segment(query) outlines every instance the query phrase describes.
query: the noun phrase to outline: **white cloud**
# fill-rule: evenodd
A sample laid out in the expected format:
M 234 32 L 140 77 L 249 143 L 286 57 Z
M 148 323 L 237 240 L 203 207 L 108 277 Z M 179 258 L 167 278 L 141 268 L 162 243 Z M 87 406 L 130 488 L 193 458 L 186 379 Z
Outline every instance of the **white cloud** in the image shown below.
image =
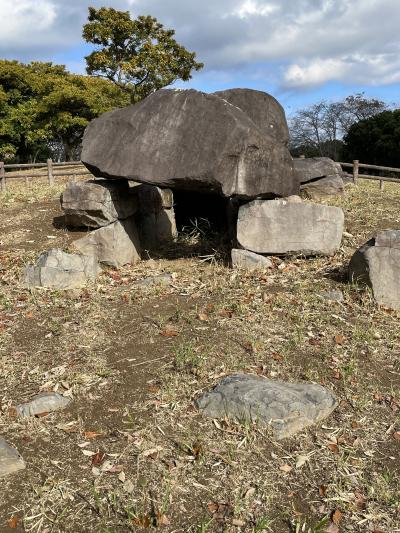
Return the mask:
M 36 32 L 42 32 L 45 34 L 52 26 L 56 17 L 56 9 L 54 4 L 48 0 L 0 0 L 0 11 L 2 23 L 0 33 L 0 47 L 2 47 L 16 43 L 20 43 L 26 47 L 28 39 L 32 38 Z
M 205 76 L 217 71 L 223 76 L 263 72 L 283 87 L 300 89 L 319 85 L 332 80 L 345 81 L 350 79 L 364 85 L 398 83 L 400 76 L 400 46 L 398 24 L 400 17 L 400 0 L 156 0 L 39 0 L 0 0 L 0 19 L 7 21 L 0 32 L 0 57 L 13 57 L 23 60 L 59 57 L 64 53 L 68 62 L 77 61 L 77 56 L 68 56 L 68 50 L 75 49 L 82 45 L 81 30 L 86 19 L 88 6 L 110 5 L 118 9 L 131 10 L 133 16 L 152 13 L 167 27 L 175 28 L 178 41 L 197 53 L 198 58 L 205 63 Z
M 245 0 L 241 5 L 233 10 L 232 14 L 237 16 L 242 19 L 251 16 L 264 16 L 269 15 L 275 11 L 276 11 L 280 8 L 276 4 L 272 4 L 258 1 L 254 0 Z

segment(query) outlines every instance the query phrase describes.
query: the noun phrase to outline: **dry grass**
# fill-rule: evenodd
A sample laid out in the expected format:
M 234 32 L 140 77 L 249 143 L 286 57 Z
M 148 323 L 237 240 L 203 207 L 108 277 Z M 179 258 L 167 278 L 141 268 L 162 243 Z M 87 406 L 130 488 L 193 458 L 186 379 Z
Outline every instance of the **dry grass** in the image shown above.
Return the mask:
M 332 202 L 344 208 L 347 232 L 340 252 L 332 259 L 275 258 L 275 269 L 255 274 L 232 270 L 222 265 L 209 246 L 210 264 L 197 257 L 146 262 L 120 271 L 104 271 L 96 283 L 86 289 L 69 293 L 24 290 L 18 282 L 23 265 L 42 249 L 44 243 L 34 235 L 31 248 L 20 241 L 18 252 L 6 246 L 0 256 L 2 279 L 0 294 L 0 386 L 2 403 L 0 433 L 17 446 L 27 462 L 27 469 L 4 481 L 0 504 L 0 530 L 13 518 L 23 530 L 39 532 L 95 531 L 104 532 L 133 531 L 152 527 L 175 532 L 319 532 L 400 532 L 399 403 L 400 368 L 399 315 L 376 307 L 369 293 L 346 282 L 346 266 L 353 250 L 378 229 L 400 226 L 400 186 L 390 183 L 382 194 L 375 183 L 367 182 L 348 189 L 344 198 Z M 193 406 L 193 399 L 228 373 L 245 370 L 278 379 L 320 382 L 336 393 L 341 405 L 327 421 L 288 440 L 275 443 L 267 431 L 253 425 L 202 419 Z M 22 189 L 11 203 L 9 197 L 0 197 L 0 218 L 14 218 L 14 226 L 4 226 L 1 239 L 9 244 L 13 232 L 28 229 L 27 207 L 45 208 L 58 215 L 54 199 L 60 191 L 41 186 L 33 196 Z M 12 406 L 41 390 L 60 390 L 75 398 L 69 410 L 27 422 L 14 419 Z M 136 280 L 166 271 L 175 274 L 172 285 L 144 288 L 135 285 Z M 343 303 L 331 303 L 320 297 L 323 291 L 341 289 L 345 295 Z M 50 245 L 68 245 L 64 231 L 48 227 L 44 231 L 54 235 Z

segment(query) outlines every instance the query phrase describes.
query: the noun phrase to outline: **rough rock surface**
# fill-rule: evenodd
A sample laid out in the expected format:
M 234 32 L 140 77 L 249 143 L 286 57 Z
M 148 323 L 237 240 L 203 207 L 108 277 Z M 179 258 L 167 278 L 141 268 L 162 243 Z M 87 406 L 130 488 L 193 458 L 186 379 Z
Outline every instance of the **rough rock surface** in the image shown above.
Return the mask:
M 291 253 L 309 255 L 332 255 L 340 246 L 343 231 L 344 215 L 340 208 L 303 202 L 295 203 L 281 199 L 271 201 L 257 200 L 241 206 L 239 212 L 237 230 L 237 239 L 241 246 L 256 253 L 267 254 L 282 254 Z
M 196 402 L 197 406 L 205 416 L 213 418 L 222 418 L 226 416 L 240 420 L 252 420 L 264 425 L 270 425 L 274 432 L 277 439 L 286 438 L 327 417 L 337 405 L 335 397 L 324 387 L 314 384 L 276 382 L 260 376 L 245 374 L 239 374 L 226 377 L 212 390 L 202 395 Z
M 40 255 L 35 265 L 28 265 L 25 270 L 25 282 L 28 287 L 44 287 L 62 290 L 67 289 L 81 288 L 86 284 L 89 279 L 93 279 L 100 273 L 100 268 L 95 258 L 76 254 L 69 254 L 60 249 L 52 249 Z
M 23 459 L 16 449 L 12 447 L 0 436 L 0 477 L 16 472 L 25 468 L 25 463 Z
M 341 177 L 343 173 L 342 173 L 340 165 L 331 159 L 326 157 L 315 157 L 313 158 L 294 158 L 293 161 L 295 170 L 299 176 L 300 182 L 301 184 L 306 183 L 312 180 L 330 176 L 337 176 Z
M 124 220 L 115 222 L 107 226 L 91 231 L 85 236 L 73 242 L 73 246 L 82 253 L 92 257 L 99 262 L 111 266 L 118 268 L 126 264 L 134 264 L 140 260 L 141 248 L 135 221 L 133 217 Z
M 397 310 L 400 309 L 400 230 L 386 230 L 381 232 L 358 249 L 351 259 L 349 267 L 349 277 L 352 282 L 368 284 L 372 289 L 375 300 L 380 305 Z
M 18 416 L 23 417 L 30 417 L 45 413 L 49 413 L 57 410 L 64 409 L 72 400 L 56 392 L 45 392 L 37 395 L 28 402 L 17 406 L 16 409 Z
M 140 214 L 139 223 L 140 240 L 144 249 L 152 250 L 159 247 L 160 245 L 173 242 L 178 236 L 174 211 L 173 209 L 161 209 L 160 211 Z
M 92 180 L 84 182 L 70 182 L 61 196 L 61 207 L 65 214 L 65 221 L 68 226 L 98 228 L 109 224 L 119 219 L 123 219 L 127 218 L 135 213 L 137 208 L 137 201 L 136 196 L 132 194 L 127 181 L 125 180 Z
M 328 176 L 302 184 L 300 188 L 302 195 L 310 199 L 315 200 L 321 200 L 328 197 L 333 196 L 340 195 L 344 193 L 344 183 L 342 177 L 338 176 Z
M 221 194 L 228 197 L 236 195 L 243 198 L 285 196 L 299 193 L 298 175 L 293 171 L 293 162 L 285 142 L 277 142 L 273 135 L 269 135 L 251 119 L 249 109 L 245 112 L 218 96 L 193 90 L 159 90 L 135 105 L 106 113 L 90 123 L 86 129 L 83 141 L 82 162 L 97 176 L 130 179 L 163 187 Z
M 236 267 L 243 268 L 250 270 L 269 268 L 273 267 L 272 261 L 268 258 L 250 251 L 241 249 L 232 249 L 231 254 L 232 266 Z
M 274 138 L 276 142 L 287 145 L 289 141 L 289 131 L 284 110 L 278 101 L 272 96 L 262 91 L 238 88 L 218 91 L 213 94 L 225 100 L 245 112 L 249 117 L 265 134 Z
M 333 195 L 343 194 L 344 190 L 343 172 L 340 165 L 331 159 L 326 157 L 317 157 L 313 158 L 297 158 L 293 160 L 295 172 L 298 174 L 300 181 L 302 194 L 311 199 L 320 200 Z

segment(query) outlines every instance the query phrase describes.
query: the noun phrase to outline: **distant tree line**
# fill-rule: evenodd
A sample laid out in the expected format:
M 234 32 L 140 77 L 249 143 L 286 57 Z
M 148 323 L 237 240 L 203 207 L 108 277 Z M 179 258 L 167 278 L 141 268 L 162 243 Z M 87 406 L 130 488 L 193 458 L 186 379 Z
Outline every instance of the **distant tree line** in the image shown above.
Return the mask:
M 325 156 L 337 160 L 351 161 L 357 159 L 366 163 L 400 167 L 400 110 L 390 110 L 385 102 L 372 98 L 366 98 L 362 92 L 349 96 L 342 101 L 330 103 L 323 101 L 296 112 L 289 120 L 289 124 L 291 136 L 290 146 L 292 155 L 296 157 L 303 155 L 310 157 Z
M 0 60 L 0 161 L 32 162 L 45 159 L 50 156 L 57 160 L 70 160 L 79 158 L 83 132 L 89 122 L 104 112 L 137 102 L 154 91 L 171 84 L 179 79 L 186 80 L 190 79 L 192 71 L 201 69 L 203 65 L 195 60 L 195 53 L 188 51 L 174 40 L 174 30 L 168 30 L 152 16 L 141 16 L 136 19 L 131 19 L 130 13 L 104 7 L 99 9 L 89 8 L 88 20 L 83 29 L 83 38 L 96 47 L 86 58 L 88 76 L 73 74 L 67 71 L 64 66 L 50 63 L 35 62 L 24 64 L 17 61 Z

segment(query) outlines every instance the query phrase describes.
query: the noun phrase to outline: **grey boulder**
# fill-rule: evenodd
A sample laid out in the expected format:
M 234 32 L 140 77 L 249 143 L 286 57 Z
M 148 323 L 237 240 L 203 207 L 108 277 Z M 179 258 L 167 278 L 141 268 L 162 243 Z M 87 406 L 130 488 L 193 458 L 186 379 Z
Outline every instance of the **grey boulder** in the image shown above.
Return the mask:
M 17 406 L 16 409 L 18 416 L 23 417 L 21 418 L 36 416 L 45 413 L 47 413 L 66 408 L 71 401 L 70 399 L 56 392 L 45 392 L 37 395 L 28 402 Z
M 269 201 L 258 200 L 242 205 L 239 210 L 237 229 L 237 239 L 242 247 L 257 253 L 266 254 L 285 254 L 289 253 L 307 255 L 333 255 L 340 246 L 343 231 L 344 215 L 340 208 L 329 206 L 304 202 L 296 203 L 282 199 Z
M 247 250 L 237 249 L 232 249 L 231 254 L 232 266 L 249 270 L 254 270 L 268 268 L 274 267 L 272 261 L 268 258 L 263 256 Z
M 303 195 L 311 199 L 318 200 L 331 196 L 343 194 L 344 188 L 343 174 L 340 164 L 327 157 L 317 157 L 313 158 L 299 158 L 293 160 L 295 172 L 298 174 L 301 184 L 300 188 Z
M 243 198 L 285 196 L 299 193 L 299 184 L 297 174 L 293 172 L 293 162 L 284 139 L 278 142 L 275 135 L 270 134 L 251 119 L 249 109 L 245 111 L 214 94 L 207 94 L 193 90 L 173 90 L 158 90 L 135 105 L 106 113 L 90 123 L 86 129 L 83 141 L 82 161 L 95 176 L 122 178 L 164 187 L 220 194 L 228 197 L 236 195 Z M 249 98 L 253 99 L 249 90 Z
M 349 278 L 353 282 L 365 284 L 371 287 L 375 299 L 378 304 L 396 310 L 400 310 L 400 230 L 386 230 L 379 233 L 372 239 L 359 248 L 352 257 L 349 266 Z
M 302 195 L 310 199 L 315 200 L 322 200 L 331 196 L 341 195 L 344 194 L 344 183 L 342 177 L 338 176 L 328 176 L 302 184 L 300 188 Z
M 0 436 L 0 477 L 2 477 L 20 470 L 24 469 L 26 465 L 23 459 L 16 449 L 12 447 Z
M 127 218 L 135 213 L 137 208 L 137 198 L 132 194 L 127 180 L 92 180 L 84 182 L 69 183 L 61 196 L 61 207 L 65 215 L 65 221 L 67 225 L 75 227 L 83 227 L 98 228 L 109 224 L 119 219 L 123 219 Z
M 196 405 L 205 416 L 212 418 L 222 418 L 227 417 L 242 421 L 253 421 L 265 426 L 270 426 L 278 440 L 288 437 L 325 418 L 337 407 L 337 400 L 328 390 L 318 384 L 276 382 L 260 376 L 245 374 L 239 374 L 223 378 L 215 388 L 204 394 L 196 401 Z
M 43 287 L 62 290 L 80 288 L 84 286 L 88 280 L 94 280 L 101 270 L 95 258 L 76 254 L 67 253 L 60 249 L 55 248 L 41 254 L 38 259 L 35 265 L 28 265 L 25 270 L 25 283 L 28 288 Z
M 118 268 L 127 264 L 134 264 L 140 260 L 141 247 L 135 221 L 133 217 L 124 220 L 115 222 L 101 228 L 90 231 L 87 235 L 73 242 L 73 247 L 83 254 L 93 257 L 97 261 L 104 264 Z

